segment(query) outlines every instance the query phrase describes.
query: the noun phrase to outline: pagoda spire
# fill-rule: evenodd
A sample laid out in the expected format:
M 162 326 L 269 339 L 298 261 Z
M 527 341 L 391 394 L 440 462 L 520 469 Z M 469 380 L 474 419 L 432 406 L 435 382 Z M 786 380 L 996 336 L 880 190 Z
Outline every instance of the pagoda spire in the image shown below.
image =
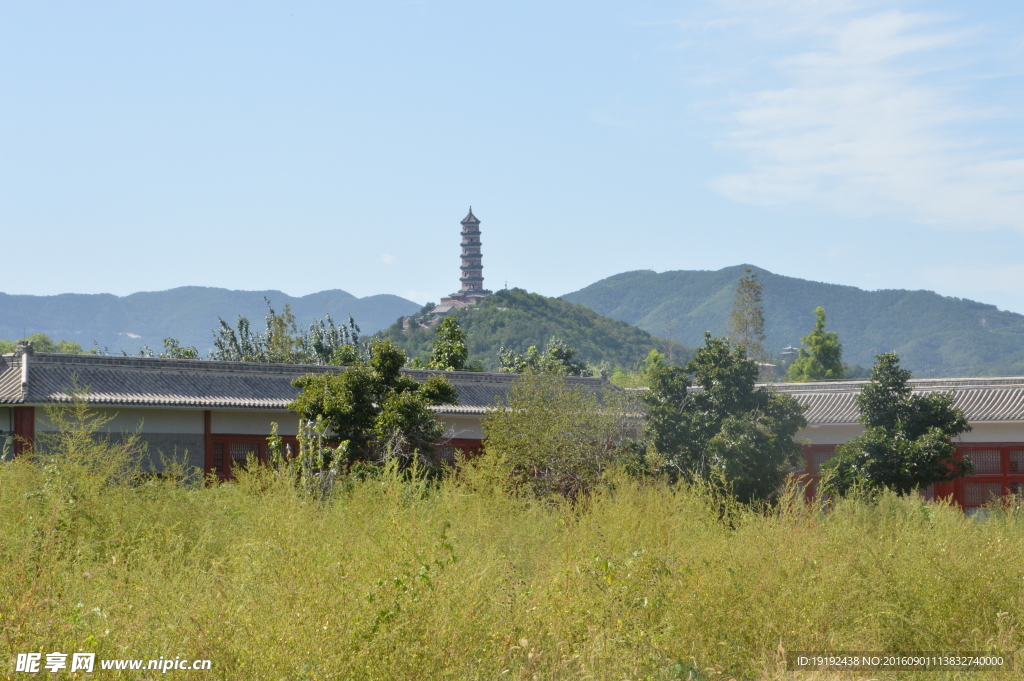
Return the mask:
M 442 299 L 442 304 L 453 302 L 472 304 L 492 293 L 484 288 L 480 232 L 480 221 L 474 214 L 470 205 L 468 213 L 461 223 L 461 249 L 460 288 L 458 292 Z

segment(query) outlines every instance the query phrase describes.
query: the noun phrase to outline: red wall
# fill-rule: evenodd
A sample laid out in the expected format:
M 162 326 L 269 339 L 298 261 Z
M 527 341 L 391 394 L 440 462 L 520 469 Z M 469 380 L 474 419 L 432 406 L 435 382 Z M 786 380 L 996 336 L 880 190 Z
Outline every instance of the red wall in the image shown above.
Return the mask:
M 936 483 L 932 492 L 935 498 L 951 498 L 963 508 L 976 508 L 982 506 L 995 495 L 1024 494 L 1024 442 L 963 443 L 957 446 L 957 457 L 970 456 L 976 471 L 971 475 L 946 483 Z M 808 496 L 812 496 L 820 479 L 818 466 L 832 455 L 837 445 L 810 445 L 804 447 L 805 463 L 803 473 L 808 481 Z

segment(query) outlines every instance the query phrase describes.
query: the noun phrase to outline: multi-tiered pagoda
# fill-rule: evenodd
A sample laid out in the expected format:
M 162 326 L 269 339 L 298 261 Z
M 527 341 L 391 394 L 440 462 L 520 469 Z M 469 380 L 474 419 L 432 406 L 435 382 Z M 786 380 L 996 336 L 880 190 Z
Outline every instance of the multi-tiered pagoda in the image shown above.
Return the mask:
M 460 303 L 467 305 L 474 304 L 492 292 L 483 288 L 482 260 L 479 221 L 474 215 L 470 206 L 468 215 L 461 222 L 462 227 L 461 234 L 462 239 L 461 272 L 460 280 L 461 286 L 459 291 L 441 299 L 442 306 Z

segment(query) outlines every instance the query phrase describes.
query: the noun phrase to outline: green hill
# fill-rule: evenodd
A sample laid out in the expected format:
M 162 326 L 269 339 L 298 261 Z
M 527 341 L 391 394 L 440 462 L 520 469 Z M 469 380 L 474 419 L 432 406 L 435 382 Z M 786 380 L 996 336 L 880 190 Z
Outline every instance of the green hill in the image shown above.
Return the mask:
M 797 346 L 814 324 L 813 309 L 820 305 L 827 310 L 829 329 L 838 332 L 844 345 L 844 362 L 870 366 L 876 353 L 896 351 L 917 376 L 1024 375 L 1024 315 L 998 310 L 995 306 L 924 291 L 892 290 L 873 291 L 782 276 L 754 267 L 762 284 L 768 348 L 775 354 L 788 345 Z M 735 287 L 746 266 L 741 265 L 716 271 L 628 272 L 612 276 L 561 298 L 586 306 L 599 313 L 690 346 L 700 343 L 705 329 L 717 335 L 725 335 Z
M 552 336 L 556 336 L 577 350 L 577 357 L 592 364 L 606 363 L 611 367 L 632 368 L 653 349 L 672 354 L 676 361 L 686 361 L 690 352 L 680 345 L 666 341 L 628 324 L 601 316 L 584 306 L 527 292 L 521 289 L 500 290 L 476 305 L 453 313 L 466 334 L 471 362 L 481 360 L 486 370 L 497 370 L 499 348 L 503 346 L 522 353 L 530 345 L 543 346 Z M 380 334 L 391 338 L 412 357 L 428 357 L 435 330 L 416 327 L 406 331 L 398 322 Z

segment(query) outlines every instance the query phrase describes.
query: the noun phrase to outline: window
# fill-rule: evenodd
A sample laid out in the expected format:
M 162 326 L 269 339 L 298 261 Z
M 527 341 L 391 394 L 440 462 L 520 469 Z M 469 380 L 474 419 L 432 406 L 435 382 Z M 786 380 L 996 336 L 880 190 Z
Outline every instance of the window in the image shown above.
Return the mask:
M 261 463 L 266 463 L 269 455 L 266 436 L 252 435 L 227 435 L 213 434 L 212 439 L 212 447 L 209 472 L 214 473 L 221 479 L 228 479 L 233 477 L 235 472 L 246 465 L 251 456 Z M 293 454 L 298 452 L 298 444 L 296 438 L 286 435 L 282 439 L 286 448 L 290 447 Z
M 1002 494 L 1002 487 L 1001 483 L 974 483 L 968 482 L 964 484 L 964 506 L 980 506 L 1000 498 Z
M 835 456 L 835 451 L 831 452 L 816 452 L 812 454 L 813 467 L 812 474 L 816 475 L 820 475 L 821 471 L 821 466 Z
M 1015 450 L 1009 452 L 1009 473 L 1024 473 L 1024 450 Z
M 963 452 L 973 465 L 975 474 L 982 474 L 1001 473 L 1001 454 L 999 450 L 968 450 Z

